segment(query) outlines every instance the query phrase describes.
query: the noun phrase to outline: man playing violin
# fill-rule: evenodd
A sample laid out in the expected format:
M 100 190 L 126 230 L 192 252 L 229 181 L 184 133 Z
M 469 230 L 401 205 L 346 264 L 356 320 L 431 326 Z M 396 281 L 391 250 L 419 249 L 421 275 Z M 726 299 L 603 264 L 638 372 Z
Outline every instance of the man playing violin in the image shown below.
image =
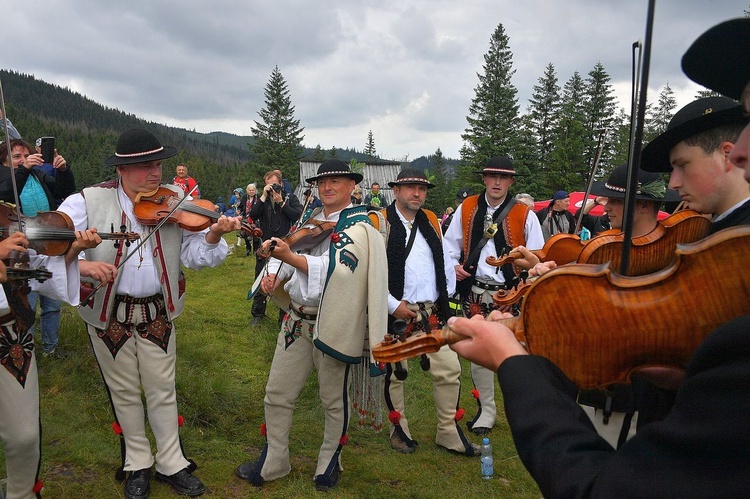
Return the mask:
M 741 106 L 728 97 L 709 97 L 696 100 L 679 110 L 670 121 L 665 132 L 654 139 L 643 149 L 642 166 L 644 170 L 658 172 L 670 172 L 669 187 L 678 191 L 688 208 L 714 216 L 710 233 L 732 226 L 750 224 L 750 187 L 744 182 L 742 169 L 732 163 L 730 155 L 739 136 L 748 121 Z
M 40 468 L 41 450 L 38 373 L 33 338 L 29 328 L 34 324 L 35 314 L 24 299 L 26 282 L 36 293 L 77 306 L 79 297 L 78 283 L 79 279 L 77 254 L 83 249 L 95 246 L 101 242 L 95 231 L 76 231 L 76 239 L 67 254 L 55 257 L 36 254 L 27 250 L 29 243 L 24 234 L 17 232 L 0 241 L 0 312 L 0 429 L 0 436 L 4 446 L 7 477 L 6 498 L 36 499 L 42 487 L 38 473 Z M 29 255 L 28 268 L 6 270 L 5 261 L 16 255 Z
M 175 369 L 176 351 L 173 321 L 184 310 L 185 286 L 181 265 L 194 269 L 216 266 L 225 260 L 229 248 L 222 235 L 240 229 L 240 218 L 221 217 L 206 230 L 190 232 L 173 223 L 165 223 L 158 230 L 142 225 L 132 212 L 141 195 L 148 195 L 160 187 L 170 189 L 181 199 L 185 193 L 178 187 L 162 184 L 162 160 L 177 155 L 177 148 L 162 145 L 149 131 L 132 128 L 119 136 L 115 154 L 106 159 L 105 166 L 116 168 L 117 179 L 86 188 L 65 200 L 59 210 L 69 215 L 77 229 L 115 225 L 149 237 L 141 249 L 131 245 L 104 245 L 88 250 L 80 263 L 81 273 L 87 283 L 107 283 L 79 312 L 86 323 L 95 355 L 101 370 L 114 411 L 116 431 L 121 435 L 123 462 L 119 477 L 130 471 L 124 487 L 125 498 L 144 498 L 149 496 L 151 470 L 154 460 L 146 434 L 141 389 L 145 394 L 149 420 L 156 442 L 156 480 L 169 483 L 177 493 L 192 496 L 200 495 L 207 489 L 192 473 L 196 466 L 184 456 L 179 435 L 179 419 L 175 389 Z
M 395 202 L 381 212 L 389 228 L 387 242 L 389 292 L 388 301 L 389 325 L 395 320 L 406 321 L 409 333 L 426 332 L 443 327 L 450 314 L 448 298 L 448 280 L 453 281 L 455 274 L 452 265 L 446 268 L 438 220 L 433 212 L 423 209 L 428 189 L 435 187 L 420 169 L 407 168 L 401 171 L 395 181 L 388 184 L 393 189 Z M 438 422 L 435 441 L 438 446 L 451 452 L 471 457 L 479 455 L 479 448 L 467 439 L 458 423 L 464 411 L 459 409 L 461 365 L 458 356 L 444 346 L 438 352 L 427 354 L 422 361 L 422 368 L 428 371 L 433 379 L 433 393 Z M 408 370 L 408 363 L 401 362 L 398 370 L 388 363 L 385 381 L 384 394 L 391 424 L 390 443 L 393 449 L 402 453 L 412 453 L 418 444 L 412 437 L 405 413 L 404 376 Z
M 506 413 L 520 457 L 538 484 L 544 497 L 744 497 L 750 489 L 750 435 L 745 415 L 750 413 L 750 343 L 747 338 L 750 316 L 746 315 L 726 323 L 707 337 L 693 354 L 674 406 L 663 421 L 650 424 L 616 451 L 600 437 L 575 401 L 576 387 L 557 367 L 544 358 L 528 354 L 509 329 L 500 324 L 481 320 L 452 319 L 449 324 L 452 330 L 468 338 L 451 346 L 461 355 L 496 371 L 503 391 Z M 750 18 L 729 20 L 710 29 L 694 42 L 682 59 L 683 70 L 695 81 L 732 98 L 741 99 L 744 113 L 750 113 Z M 750 124 L 746 124 L 731 150 L 719 153 L 744 173 L 744 182 L 750 182 Z M 548 416 L 552 413 L 557 416 L 551 421 Z
M 453 220 L 461 223 L 451 223 L 443 238 L 443 244 L 456 275 L 456 288 L 461 298 L 464 316 L 469 317 L 478 314 L 485 316 L 493 309 L 492 295 L 500 289 L 505 289 L 517 278 L 512 265 L 504 265 L 500 270 L 487 264 L 485 258 L 500 256 L 512 248 L 522 244 L 532 249 L 540 249 L 544 244 L 544 238 L 539 221 L 533 211 L 525 204 L 517 203 L 509 191 L 517 175 L 511 159 L 507 157 L 496 157 L 488 160 L 482 171 L 476 172 L 481 175 L 486 188 L 481 194 L 467 197 L 454 213 Z M 494 373 L 472 363 L 471 372 L 479 409 L 476 415 L 467 425 L 476 435 L 483 435 L 489 432 L 495 423 L 497 410 L 495 400 Z
M 349 412 L 348 392 L 350 364 L 361 364 L 366 331 L 372 346 L 383 340 L 386 330 L 387 302 L 387 284 L 385 248 L 381 234 L 372 226 L 364 206 L 351 205 L 351 194 L 356 184 L 362 181 L 362 175 L 351 171 L 348 165 L 338 160 L 327 160 L 319 166 L 316 176 L 305 180 L 309 183 L 316 182 L 323 207 L 306 212 L 297 232 L 307 231 L 323 222 L 334 222 L 331 234 L 302 253 L 295 253 L 285 240 L 275 237 L 262 244 L 273 252 L 267 267 L 268 274 L 260 282 L 261 291 L 270 295 L 280 283 L 288 279 L 284 287 L 291 300 L 279 334 L 267 382 L 264 403 L 265 423 L 261 426 L 267 442 L 258 460 L 238 465 L 236 474 L 257 487 L 290 473 L 289 442 L 295 403 L 313 369 L 317 370 L 321 403 L 325 413 L 324 438 L 319 452 L 314 478 L 315 488 L 321 492 L 337 485 L 340 472 L 340 454 L 348 439 L 347 433 Z

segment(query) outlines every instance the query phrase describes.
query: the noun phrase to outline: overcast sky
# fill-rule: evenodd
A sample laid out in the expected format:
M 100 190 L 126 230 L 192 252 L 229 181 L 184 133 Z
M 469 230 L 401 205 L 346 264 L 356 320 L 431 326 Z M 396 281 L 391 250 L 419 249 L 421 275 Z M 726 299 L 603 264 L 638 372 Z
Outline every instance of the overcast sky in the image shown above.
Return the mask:
M 287 82 L 307 146 L 364 148 L 369 130 L 373 132 L 377 152 L 383 159 L 414 159 L 441 149 L 447 157 L 458 158 L 466 117 L 492 33 L 501 22 L 509 38 L 520 108 L 525 113 L 532 90 L 549 62 L 555 66 L 561 87 L 576 70 L 584 77 L 600 61 L 612 78 L 621 107 L 630 108 L 631 44 L 644 38 L 647 0 L 317 0 L 211 0 L 130 0 L 122 2 L 95 0 L 28 0 L 5 6 L 12 14 L 3 23 L 4 45 L 2 66 L 79 92 L 97 102 L 152 121 L 203 132 L 222 131 L 248 136 L 264 102 L 264 87 L 277 64 Z M 723 20 L 742 16 L 750 0 L 657 0 L 649 91 L 652 102 L 667 82 L 675 92 L 680 106 L 690 102 L 699 88 L 683 75 L 678 62 L 686 49 L 701 32 Z

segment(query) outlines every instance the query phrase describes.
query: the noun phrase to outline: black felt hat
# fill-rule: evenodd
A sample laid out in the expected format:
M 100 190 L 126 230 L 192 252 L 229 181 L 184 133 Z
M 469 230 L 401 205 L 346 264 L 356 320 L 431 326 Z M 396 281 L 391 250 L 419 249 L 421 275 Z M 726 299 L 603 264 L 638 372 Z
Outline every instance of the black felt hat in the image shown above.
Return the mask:
M 456 197 L 456 201 L 462 201 L 470 196 L 473 196 L 475 193 L 472 188 L 468 187 L 466 188 L 462 188 L 458 190 Z
M 156 137 L 149 132 L 143 129 L 131 129 L 122 133 L 117 140 L 116 149 L 116 153 L 105 160 L 104 166 L 119 166 L 152 161 L 169 158 L 175 156 L 178 152 L 177 148 L 170 146 L 162 146 Z
M 660 173 L 650 172 L 640 170 L 638 176 L 638 181 L 636 193 L 636 199 L 641 200 L 664 202 L 675 202 L 681 199 L 678 193 L 674 190 L 668 189 Z M 606 181 L 598 181 L 593 184 L 590 193 L 596 196 L 601 196 L 618 199 L 625 197 L 627 182 L 627 165 L 623 164 L 613 170 Z
M 750 79 L 750 18 L 739 18 L 723 22 L 709 29 L 694 41 L 682 58 L 682 69 L 688 77 L 697 83 L 729 97 L 739 100 Z
M 415 184 L 425 185 L 429 189 L 436 187 L 437 186 L 429 182 L 424 172 L 418 169 L 408 168 L 399 172 L 396 181 L 388 182 L 389 187 L 393 187 L 398 185 Z
M 676 113 L 670 121 L 665 131 L 649 143 L 642 151 L 641 168 L 646 171 L 657 172 L 670 172 L 672 169 L 669 158 L 671 149 L 680 142 L 702 132 L 726 125 L 745 125 L 748 121 L 741 106 L 731 99 L 726 97 L 707 97 L 695 101 L 685 106 Z
M 504 156 L 497 157 L 494 157 L 488 160 L 481 171 L 476 171 L 473 173 L 484 174 L 503 174 L 515 176 L 521 176 L 523 175 L 516 172 L 511 158 Z
M 349 165 L 339 160 L 331 159 L 322 163 L 318 168 L 316 176 L 306 179 L 306 183 L 311 183 L 327 177 L 339 177 L 341 176 L 353 179 L 357 184 L 363 180 L 363 175 L 351 171 Z

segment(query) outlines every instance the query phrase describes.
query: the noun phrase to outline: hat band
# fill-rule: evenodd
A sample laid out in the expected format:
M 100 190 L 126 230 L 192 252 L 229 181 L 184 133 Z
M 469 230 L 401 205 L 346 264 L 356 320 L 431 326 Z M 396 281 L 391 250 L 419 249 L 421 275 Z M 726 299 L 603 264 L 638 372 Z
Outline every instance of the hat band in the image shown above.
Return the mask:
M 329 172 L 324 172 L 317 175 L 316 174 L 317 177 L 328 176 L 350 175 L 354 172 L 348 171 L 331 171 Z
M 395 183 L 429 183 L 427 179 L 421 178 L 415 177 L 417 178 L 407 178 L 397 179 Z
M 484 174 L 489 172 L 491 173 L 512 174 L 516 174 L 515 170 L 485 167 L 482 172 Z
M 638 184 L 636 194 L 642 194 L 650 196 L 656 199 L 661 199 L 665 197 L 666 191 L 666 185 L 661 178 L 650 183 L 644 184 Z M 627 189 L 604 182 L 605 187 L 616 192 L 625 193 Z
M 158 148 L 153 150 L 142 152 L 133 153 L 127 154 L 119 153 L 115 152 L 115 156 L 122 158 L 126 158 L 144 156 L 152 154 L 163 151 L 164 147 L 160 147 Z

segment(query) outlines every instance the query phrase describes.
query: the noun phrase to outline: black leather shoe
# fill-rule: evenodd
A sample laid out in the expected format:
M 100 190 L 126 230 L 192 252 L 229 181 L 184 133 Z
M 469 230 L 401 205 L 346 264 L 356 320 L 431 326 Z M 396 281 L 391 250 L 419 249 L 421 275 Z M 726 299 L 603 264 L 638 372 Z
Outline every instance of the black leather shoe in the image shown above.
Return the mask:
M 314 477 L 315 486 L 317 491 L 323 492 L 328 490 L 336 486 L 339 479 L 340 472 L 338 464 L 334 468 L 330 476 L 322 475 L 318 475 Z
M 124 495 L 126 499 L 147 499 L 150 492 L 150 468 L 132 471 L 125 482 L 124 489 Z
M 253 485 L 257 487 L 263 487 L 264 481 L 260 474 L 260 470 L 257 462 L 248 461 L 239 465 L 236 469 L 235 475 L 240 478 L 248 481 Z
M 156 480 L 162 482 L 167 483 L 172 486 L 173 490 L 179 494 L 190 496 L 198 496 L 202 494 L 206 491 L 205 485 L 196 477 L 191 474 L 186 467 L 175 474 L 167 476 L 158 472 L 155 473 Z

